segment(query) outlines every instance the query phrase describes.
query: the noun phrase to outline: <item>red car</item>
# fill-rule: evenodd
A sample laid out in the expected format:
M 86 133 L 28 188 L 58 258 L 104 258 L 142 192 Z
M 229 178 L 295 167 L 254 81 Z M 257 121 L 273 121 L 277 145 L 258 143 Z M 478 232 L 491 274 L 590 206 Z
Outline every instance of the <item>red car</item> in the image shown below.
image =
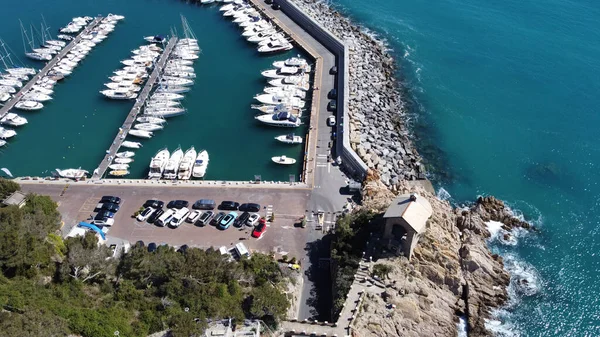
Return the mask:
M 262 218 L 261 218 L 258 224 L 254 229 L 252 233 L 252 237 L 259 238 L 261 237 L 266 230 L 266 219 Z

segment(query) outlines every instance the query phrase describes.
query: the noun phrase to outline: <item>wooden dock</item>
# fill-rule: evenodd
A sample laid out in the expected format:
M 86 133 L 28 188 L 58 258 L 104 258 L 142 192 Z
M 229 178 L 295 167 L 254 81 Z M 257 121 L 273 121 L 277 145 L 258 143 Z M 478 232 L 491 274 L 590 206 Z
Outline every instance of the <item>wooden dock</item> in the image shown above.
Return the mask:
M 57 54 L 46 65 L 42 70 L 41 70 L 26 84 L 0 109 L 0 119 L 4 117 L 20 100 L 37 82 L 41 78 L 47 75 L 48 72 L 64 57 L 70 52 L 72 48 L 78 44 L 82 40 L 81 36 L 89 32 L 100 23 L 103 18 L 102 16 L 98 16 L 89 24 L 85 27 L 83 31 Z
M 117 152 L 121 146 L 132 126 L 137 116 L 141 111 L 154 85 L 165 66 L 172 51 L 176 45 L 178 39 L 175 37 L 171 37 L 159 59 L 154 66 L 154 68 L 145 85 L 139 94 L 135 101 L 135 103 L 124 122 L 107 152 L 98 167 L 94 172 L 92 176 L 93 179 L 98 179 L 103 177 L 112 161 L 115 157 Z

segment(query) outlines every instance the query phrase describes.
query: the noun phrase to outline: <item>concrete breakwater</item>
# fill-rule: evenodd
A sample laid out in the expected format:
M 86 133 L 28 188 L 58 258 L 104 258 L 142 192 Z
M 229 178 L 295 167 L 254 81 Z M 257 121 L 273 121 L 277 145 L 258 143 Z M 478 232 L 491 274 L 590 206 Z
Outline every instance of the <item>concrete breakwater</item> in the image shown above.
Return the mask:
M 402 180 L 424 179 L 424 167 L 420 164 L 421 159 L 412 143 L 404 120 L 405 108 L 395 76 L 395 64 L 393 58 L 388 54 L 385 44 L 363 31 L 326 4 L 312 0 L 290 0 L 338 38 L 349 48 L 349 93 L 348 112 L 351 147 L 370 169 L 378 172 L 381 180 L 388 188 L 397 185 Z

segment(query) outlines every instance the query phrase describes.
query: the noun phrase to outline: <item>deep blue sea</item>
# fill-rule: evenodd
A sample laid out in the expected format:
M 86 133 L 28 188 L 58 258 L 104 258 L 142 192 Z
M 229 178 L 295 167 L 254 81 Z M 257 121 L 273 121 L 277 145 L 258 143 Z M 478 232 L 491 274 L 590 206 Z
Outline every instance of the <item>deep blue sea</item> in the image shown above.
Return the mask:
M 541 232 L 537 234 L 518 233 L 516 242 L 491 241 L 492 248 L 505 256 L 506 266 L 514 275 L 509 306 L 498 313 L 498 322 L 490 322 L 495 330 L 508 335 L 527 336 L 600 336 L 600 189 L 600 141 L 597 130 L 600 123 L 600 2 L 589 0 L 383 0 L 377 1 L 335 0 L 334 5 L 388 41 L 400 64 L 399 77 L 406 86 L 414 115 L 413 126 L 421 153 L 427 160 L 439 195 L 459 204 L 474 200 L 478 195 L 494 195 L 508 203 L 511 208 L 539 227 Z M 529 282 L 528 286 L 519 285 L 524 278 Z

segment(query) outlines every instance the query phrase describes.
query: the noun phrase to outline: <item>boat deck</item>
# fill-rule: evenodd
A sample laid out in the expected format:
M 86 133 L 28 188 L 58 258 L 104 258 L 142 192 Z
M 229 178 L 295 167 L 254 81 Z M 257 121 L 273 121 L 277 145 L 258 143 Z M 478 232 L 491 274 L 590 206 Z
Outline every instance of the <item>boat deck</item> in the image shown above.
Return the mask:
M 96 170 L 95 170 L 91 178 L 98 179 L 103 177 L 116 154 L 125 139 L 133 124 L 137 115 L 141 112 L 142 108 L 150 93 L 160 74 L 164 68 L 170 55 L 178 40 L 176 37 L 172 37 L 167 44 L 159 60 L 155 65 L 152 73 L 149 77 L 144 87 L 140 92 L 131 110 L 116 136 L 109 149 Z
M 50 70 L 66 55 L 82 40 L 81 36 L 86 34 L 100 23 L 103 18 L 102 16 L 98 16 L 79 33 L 75 39 L 74 39 L 68 44 L 46 64 L 42 70 L 41 70 L 12 97 L 0 110 L 0 119 L 7 115 L 10 111 L 21 99 L 36 83 L 39 79 L 47 75 Z

